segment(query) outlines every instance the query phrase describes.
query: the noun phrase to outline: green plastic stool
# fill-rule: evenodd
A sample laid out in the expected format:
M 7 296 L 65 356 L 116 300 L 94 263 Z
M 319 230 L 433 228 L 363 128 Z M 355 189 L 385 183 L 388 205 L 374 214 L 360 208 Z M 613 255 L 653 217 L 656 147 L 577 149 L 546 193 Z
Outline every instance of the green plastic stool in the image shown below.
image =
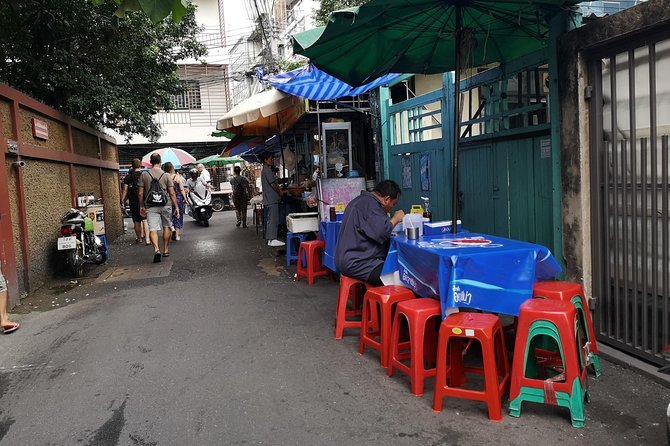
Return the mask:
M 554 341 L 558 348 L 563 365 L 566 365 L 564 350 L 560 340 L 559 330 L 554 323 L 543 320 L 539 320 L 532 323 L 527 338 L 524 352 L 523 365 L 523 370 L 517 371 L 514 366 L 512 381 L 525 381 L 532 380 L 536 381 L 539 379 L 525 378 L 528 372 L 538 375 L 539 370 L 535 362 L 528 362 L 529 355 L 534 354 L 536 346 L 543 345 L 544 339 L 539 336 L 548 337 Z M 586 379 L 583 383 L 579 376 L 575 376 L 571 383 L 564 383 L 571 388 L 569 393 L 565 391 L 555 391 L 556 404 L 561 407 L 569 408 L 572 427 L 585 427 L 584 400 L 590 401 Z M 514 390 L 510 388 L 510 415 L 514 417 L 521 417 L 521 405 L 523 401 L 527 401 L 546 404 L 547 400 L 544 388 L 540 388 L 520 385 L 518 395 L 512 399 Z M 583 371 L 584 365 L 582 355 L 578 353 L 579 361 L 579 369 Z M 577 351 L 580 352 L 581 338 L 577 336 Z M 513 364 L 518 365 L 516 358 Z M 520 372 L 522 377 L 516 376 Z M 577 323 L 574 330 L 578 329 Z M 517 350 L 517 354 L 522 352 Z

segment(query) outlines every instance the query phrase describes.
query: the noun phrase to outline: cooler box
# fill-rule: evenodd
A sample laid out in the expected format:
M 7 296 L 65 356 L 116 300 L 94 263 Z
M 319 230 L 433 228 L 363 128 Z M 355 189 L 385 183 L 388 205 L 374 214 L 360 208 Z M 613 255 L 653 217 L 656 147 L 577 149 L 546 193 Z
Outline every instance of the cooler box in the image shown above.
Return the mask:
M 318 213 L 314 212 L 310 213 L 289 213 L 286 218 L 286 223 L 288 230 L 293 233 L 318 232 L 319 228 L 319 222 Z
M 428 223 L 424 222 L 423 227 L 424 231 L 424 235 L 437 235 L 452 232 L 452 221 L 443 221 L 441 222 L 430 222 Z M 461 220 L 458 220 L 457 229 L 459 232 L 462 231 Z
M 105 235 L 105 230 L 104 209 L 103 205 L 92 205 L 87 207 L 87 214 L 93 223 L 94 235 Z

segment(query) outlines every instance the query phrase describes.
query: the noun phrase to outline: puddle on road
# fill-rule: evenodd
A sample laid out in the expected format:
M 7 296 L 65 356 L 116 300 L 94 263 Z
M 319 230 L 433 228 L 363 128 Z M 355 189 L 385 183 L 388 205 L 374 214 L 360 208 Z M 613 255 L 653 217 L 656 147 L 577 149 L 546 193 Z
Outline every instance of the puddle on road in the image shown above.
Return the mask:
M 276 277 L 280 277 L 281 275 L 279 270 L 280 266 L 277 265 L 275 259 L 271 258 L 264 258 L 259 261 L 258 266 L 262 271 L 268 275 Z
M 149 264 L 131 265 L 114 268 L 109 270 L 100 276 L 94 283 L 104 283 L 124 281 L 129 281 L 154 278 L 162 277 L 166 277 L 170 274 L 173 262 L 169 261 L 164 261 L 157 264 Z

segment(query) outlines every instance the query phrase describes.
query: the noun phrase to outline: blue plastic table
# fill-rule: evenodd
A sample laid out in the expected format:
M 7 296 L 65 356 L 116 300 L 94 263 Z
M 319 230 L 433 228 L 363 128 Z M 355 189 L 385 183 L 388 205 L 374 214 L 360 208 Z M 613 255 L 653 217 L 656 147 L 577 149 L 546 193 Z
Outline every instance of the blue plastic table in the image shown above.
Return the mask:
M 341 226 L 341 221 L 332 222 L 328 221 L 321 221 L 319 228 L 319 239 L 324 240 L 325 242 L 325 248 L 322 260 L 322 264 L 332 271 L 337 272 L 334 261 L 335 250 L 339 233 Z
M 442 305 L 442 313 L 446 318 L 448 308 L 465 307 L 518 316 L 520 304 L 532 297 L 533 284 L 538 280 L 555 278 L 562 270 L 546 246 L 482 234 L 468 233 L 424 236 L 416 240 L 407 240 L 403 234 L 392 238 L 390 250 L 383 268 L 382 275 L 398 271 L 401 281 L 420 296 L 439 298 Z

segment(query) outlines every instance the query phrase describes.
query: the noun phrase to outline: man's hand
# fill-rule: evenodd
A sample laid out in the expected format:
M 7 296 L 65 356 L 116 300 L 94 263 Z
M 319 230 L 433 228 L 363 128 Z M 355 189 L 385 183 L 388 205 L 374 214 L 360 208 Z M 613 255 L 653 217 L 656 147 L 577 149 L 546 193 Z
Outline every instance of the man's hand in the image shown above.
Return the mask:
M 174 214 L 176 218 L 179 218 L 180 216 L 180 211 L 178 207 L 175 207 Z
M 140 209 L 140 216 L 144 218 L 146 218 L 147 214 L 147 211 L 145 207 L 143 206 L 141 206 Z
M 404 218 L 405 214 L 403 210 L 399 210 L 397 211 L 396 211 L 391 219 L 391 222 L 394 227 L 399 223 L 402 222 L 403 218 Z

